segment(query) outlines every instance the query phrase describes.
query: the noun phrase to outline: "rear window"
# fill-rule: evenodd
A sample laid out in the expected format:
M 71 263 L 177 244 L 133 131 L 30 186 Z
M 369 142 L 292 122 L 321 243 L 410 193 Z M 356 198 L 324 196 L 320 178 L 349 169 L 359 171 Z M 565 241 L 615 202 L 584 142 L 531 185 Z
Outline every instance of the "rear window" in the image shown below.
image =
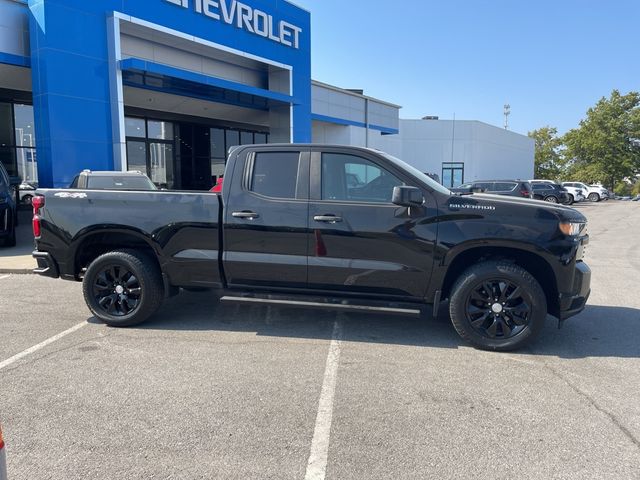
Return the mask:
M 130 190 L 156 190 L 155 186 L 147 177 L 129 176 L 89 176 L 87 186 L 88 189 Z
M 255 155 L 253 170 L 250 185 L 251 191 L 264 196 L 275 198 L 279 198 L 292 199 L 296 197 L 296 189 L 300 156 L 299 152 L 262 152 Z

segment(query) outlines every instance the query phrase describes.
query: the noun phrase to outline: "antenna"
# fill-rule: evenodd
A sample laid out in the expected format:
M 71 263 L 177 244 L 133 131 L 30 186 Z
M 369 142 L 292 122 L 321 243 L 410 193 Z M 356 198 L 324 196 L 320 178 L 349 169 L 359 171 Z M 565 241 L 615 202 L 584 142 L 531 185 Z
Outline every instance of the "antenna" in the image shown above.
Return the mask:
M 508 130 L 509 128 L 509 117 L 511 113 L 511 108 L 510 104 L 505 104 L 504 107 L 504 118 L 505 116 L 504 126 L 505 130 Z

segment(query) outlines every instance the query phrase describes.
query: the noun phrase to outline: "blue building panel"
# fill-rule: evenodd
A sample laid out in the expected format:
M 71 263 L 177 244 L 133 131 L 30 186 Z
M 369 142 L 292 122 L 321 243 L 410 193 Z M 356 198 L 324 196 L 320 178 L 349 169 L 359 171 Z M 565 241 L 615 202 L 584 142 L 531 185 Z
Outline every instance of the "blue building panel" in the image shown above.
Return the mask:
M 219 0 L 219 10 L 198 11 L 199 2 L 190 0 L 29 0 L 30 31 L 34 110 L 37 121 L 36 125 L 40 182 L 42 186 L 65 186 L 80 168 L 114 169 L 114 115 L 113 103 L 119 101 L 109 83 L 109 48 L 108 21 L 116 12 L 252 55 L 290 66 L 292 70 L 292 96 L 270 93 L 270 99 L 293 104 L 293 140 L 303 142 L 311 141 L 311 106 L 310 13 L 285 1 L 254 0 L 241 3 L 230 0 Z M 207 78 L 193 76 L 190 81 L 207 83 Z M 251 12 L 239 10 L 242 4 L 250 5 Z M 147 68 L 158 70 L 159 66 L 148 64 Z

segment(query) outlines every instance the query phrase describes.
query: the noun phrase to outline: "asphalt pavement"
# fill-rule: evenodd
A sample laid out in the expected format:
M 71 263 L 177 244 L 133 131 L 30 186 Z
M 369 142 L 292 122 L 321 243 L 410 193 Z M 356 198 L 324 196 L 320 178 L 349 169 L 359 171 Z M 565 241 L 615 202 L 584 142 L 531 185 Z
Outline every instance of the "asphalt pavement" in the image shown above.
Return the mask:
M 586 310 L 559 329 L 550 316 L 540 339 L 522 352 L 505 354 L 476 351 L 460 342 L 445 313 L 438 319 L 329 313 L 286 308 L 222 305 L 209 293 L 185 293 L 167 302 L 159 314 L 144 325 L 127 329 L 109 328 L 92 318 L 83 301 L 79 284 L 27 275 L 0 275 L 0 417 L 7 446 L 10 479 L 138 479 L 271 478 L 386 479 L 390 478 L 521 479 L 640 479 L 640 243 L 640 205 L 629 202 L 608 202 L 577 206 L 589 218 L 590 240 L 586 260 L 593 270 L 592 295 Z M 326 468 L 311 470 L 308 460 L 326 455 Z

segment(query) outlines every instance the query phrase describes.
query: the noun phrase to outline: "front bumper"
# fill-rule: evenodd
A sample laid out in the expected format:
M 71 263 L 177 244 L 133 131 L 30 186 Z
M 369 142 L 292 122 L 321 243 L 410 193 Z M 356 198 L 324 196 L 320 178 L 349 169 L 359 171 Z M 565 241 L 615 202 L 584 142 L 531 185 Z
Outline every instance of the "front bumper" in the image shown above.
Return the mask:
M 53 257 L 47 252 L 42 252 L 37 250 L 32 253 L 33 258 L 37 260 L 38 267 L 33 270 L 33 273 L 48 277 L 55 278 L 59 278 L 59 269 L 57 263 Z
M 590 284 L 591 282 L 591 270 L 584 262 L 580 261 L 576 263 L 572 293 L 559 295 L 560 313 L 560 320 L 562 321 L 578 314 L 584 309 L 591 292 Z

